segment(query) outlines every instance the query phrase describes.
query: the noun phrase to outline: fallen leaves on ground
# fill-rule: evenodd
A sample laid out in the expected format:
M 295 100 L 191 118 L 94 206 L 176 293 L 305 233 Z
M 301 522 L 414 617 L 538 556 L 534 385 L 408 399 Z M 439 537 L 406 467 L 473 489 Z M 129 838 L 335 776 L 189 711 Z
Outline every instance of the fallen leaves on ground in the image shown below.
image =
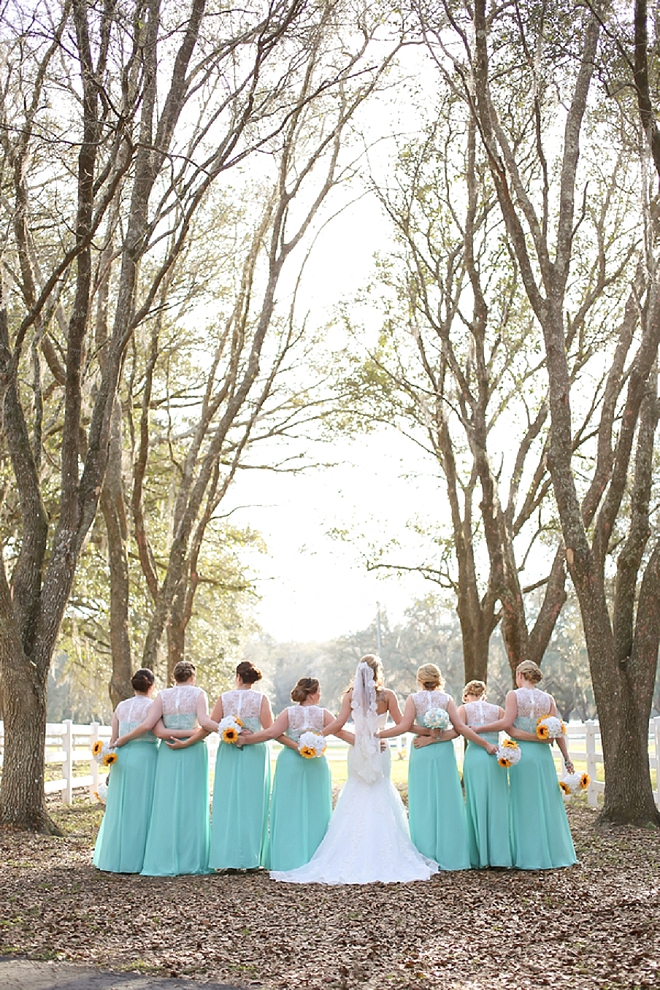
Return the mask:
M 426 883 L 338 887 L 284 885 L 272 882 L 265 872 L 172 878 L 155 878 L 102 874 L 91 866 L 91 852 L 101 810 L 82 801 L 71 808 L 56 808 L 53 815 L 68 833 L 64 839 L 0 830 L 0 952 L 90 963 L 109 968 L 154 972 L 270 990 L 352 990 L 425 990 L 441 983 L 446 990 L 534 990 L 539 987 L 610 990 L 657 987 L 660 982 L 660 837 L 658 831 L 627 827 L 595 828 L 596 811 L 574 801 L 568 810 L 580 864 L 570 869 L 547 872 L 479 871 L 441 874 Z

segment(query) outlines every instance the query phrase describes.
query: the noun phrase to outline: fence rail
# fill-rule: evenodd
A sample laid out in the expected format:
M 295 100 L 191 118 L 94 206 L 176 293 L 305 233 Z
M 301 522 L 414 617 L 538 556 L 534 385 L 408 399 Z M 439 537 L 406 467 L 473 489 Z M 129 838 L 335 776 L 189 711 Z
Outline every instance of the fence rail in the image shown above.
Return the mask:
M 94 722 L 88 725 L 74 724 L 70 719 L 60 723 L 49 723 L 46 728 L 45 760 L 48 778 L 52 767 L 60 766 L 62 775 L 54 779 L 46 779 L 44 789 L 46 794 L 60 794 L 63 803 L 72 804 L 74 790 L 87 789 L 92 794 L 97 790 L 99 781 L 99 766 L 91 756 L 91 746 L 97 740 L 110 741 L 110 727 Z M 598 721 L 590 720 L 584 723 L 570 722 L 567 727 L 569 754 L 580 769 L 585 768 L 591 778 L 587 794 L 589 805 L 597 806 L 598 796 L 604 792 L 603 768 L 602 745 Z M 655 773 L 654 799 L 660 809 L 660 716 L 649 722 L 649 759 L 651 771 Z M 331 761 L 344 759 L 348 746 L 340 740 L 331 738 L 328 742 L 328 757 Z M 392 741 L 393 751 L 403 758 L 409 750 L 412 735 Z M 211 760 L 215 755 L 219 738 L 214 734 L 207 739 Z M 454 741 L 458 763 L 462 764 L 463 744 L 460 738 Z M 0 767 L 4 750 L 4 725 L 0 720 Z M 553 746 L 553 752 L 557 767 L 561 771 L 561 753 Z M 271 744 L 278 750 L 279 744 Z

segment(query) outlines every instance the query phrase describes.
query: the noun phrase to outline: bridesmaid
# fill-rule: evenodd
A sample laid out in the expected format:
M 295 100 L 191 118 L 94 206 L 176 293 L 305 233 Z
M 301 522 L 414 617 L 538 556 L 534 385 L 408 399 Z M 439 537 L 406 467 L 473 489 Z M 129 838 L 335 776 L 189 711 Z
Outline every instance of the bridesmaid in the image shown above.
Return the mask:
M 150 730 L 122 748 L 109 776 L 106 809 L 95 845 L 93 864 L 100 870 L 116 873 L 139 873 L 142 869 L 147 831 L 151 811 L 158 744 L 156 736 Z M 151 670 L 144 668 L 135 673 L 131 681 L 135 697 L 120 702 L 113 713 L 110 746 L 114 746 L 118 736 L 132 731 L 145 719 L 151 706 L 154 687 L 154 676 Z
M 475 868 L 495 867 L 506 868 L 512 866 L 512 860 L 508 825 L 509 819 L 509 786 L 507 772 L 483 748 L 468 740 L 463 767 L 463 781 L 465 790 L 469 851 L 471 866 Z M 482 680 L 472 680 L 466 686 L 463 693 L 463 704 L 458 709 L 459 719 L 479 733 L 480 727 L 501 719 L 504 715 L 503 709 L 485 700 L 486 686 Z M 498 744 L 498 733 L 487 733 L 483 738 L 494 745 Z
M 142 875 L 167 876 L 208 873 L 209 830 L 208 751 L 206 744 L 200 741 L 189 748 L 179 751 L 160 745 L 156 767 L 153 802 L 147 835 Z M 198 724 L 211 730 L 214 726 L 208 716 L 206 694 L 195 685 L 196 667 L 191 661 L 180 661 L 173 670 L 175 686 L 161 691 L 142 724 L 116 742 L 121 746 L 162 722 L 161 735 L 166 729 L 169 736 L 190 737 Z
M 450 871 L 469 869 L 470 865 L 465 807 L 452 739 L 459 733 L 493 754 L 496 750 L 495 746 L 479 736 L 460 719 L 453 699 L 442 690 L 443 680 L 437 665 L 430 663 L 420 667 L 416 673 L 420 690 L 407 698 L 402 721 L 398 725 L 379 733 L 381 739 L 390 738 L 411 730 L 423 735 L 410 752 L 408 788 L 408 800 L 411 838 L 418 850 L 425 856 L 436 861 L 441 870 Z M 432 709 L 444 709 L 449 716 L 453 729 L 431 734 L 423 725 L 424 716 Z
M 243 749 L 220 740 L 216 759 L 210 841 L 209 866 L 216 870 L 239 869 L 254 869 L 264 865 L 268 835 L 268 808 L 271 781 L 269 752 L 265 741 Z M 236 688 L 221 695 L 216 702 L 210 717 L 216 728 L 222 717 L 234 715 L 241 721 L 247 731 L 254 733 L 273 725 L 273 717 L 269 701 L 265 695 L 253 689 L 253 685 L 263 677 L 260 670 L 250 662 L 242 661 L 236 668 Z M 186 742 L 167 743 L 171 748 L 180 749 L 193 745 L 208 734 L 207 729 L 200 729 Z
M 571 866 L 577 861 L 550 747 L 547 742 L 541 741 L 536 736 L 537 718 L 550 715 L 557 716 L 557 710 L 553 697 L 537 687 L 543 675 L 540 669 L 533 661 L 525 660 L 516 667 L 516 681 L 518 688 L 507 693 L 504 718 L 478 729 L 483 733 L 504 729 L 519 742 L 522 753 L 520 761 L 509 769 L 510 795 L 510 819 L 513 865 L 520 869 L 548 869 Z M 573 772 L 573 765 L 569 758 L 565 739 L 561 736 L 557 741 L 568 773 Z
M 318 680 L 311 678 L 301 678 L 291 692 L 291 699 L 295 704 L 283 710 L 267 730 L 240 738 L 242 745 L 256 744 L 271 738 L 277 738 L 285 745 L 278 757 L 274 777 L 270 814 L 270 838 L 266 864 L 270 870 L 283 871 L 293 870 L 309 861 L 323 838 L 327 828 L 332 809 L 332 794 L 330 770 L 325 756 L 308 759 L 301 756 L 297 748 L 297 740 L 306 731 L 320 732 L 335 719 L 328 710 L 319 706 L 321 692 Z

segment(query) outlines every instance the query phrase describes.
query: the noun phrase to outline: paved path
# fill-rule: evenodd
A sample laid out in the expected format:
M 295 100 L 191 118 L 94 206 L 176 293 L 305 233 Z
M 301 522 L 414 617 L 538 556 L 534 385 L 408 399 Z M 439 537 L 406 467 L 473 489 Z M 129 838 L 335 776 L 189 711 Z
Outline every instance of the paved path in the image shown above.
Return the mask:
M 0 956 L 0 990 L 246 990 L 239 987 L 226 984 L 197 982 L 184 979 L 150 976 L 134 973 L 113 973 L 67 963 L 33 961 L 19 958 Z

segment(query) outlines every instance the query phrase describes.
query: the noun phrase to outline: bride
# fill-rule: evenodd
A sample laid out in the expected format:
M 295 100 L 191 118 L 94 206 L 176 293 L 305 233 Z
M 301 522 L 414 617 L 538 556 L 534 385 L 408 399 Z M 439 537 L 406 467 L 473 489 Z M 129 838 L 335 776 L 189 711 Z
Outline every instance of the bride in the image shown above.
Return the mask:
M 439 870 L 437 864 L 421 855 L 410 840 L 406 811 L 398 794 L 390 779 L 390 751 L 388 746 L 382 751 L 377 732 L 384 727 L 388 714 L 398 723 L 402 717 L 394 692 L 383 689 L 383 672 L 380 658 L 368 654 L 358 663 L 353 688 L 346 693 L 337 719 L 323 728 L 323 735 L 338 733 L 352 712 L 356 738 L 348 757 L 348 779 L 341 792 L 324 838 L 309 863 L 291 871 L 271 871 L 271 877 L 279 882 L 299 883 L 353 884 L 407 882 L 427 879 Z

